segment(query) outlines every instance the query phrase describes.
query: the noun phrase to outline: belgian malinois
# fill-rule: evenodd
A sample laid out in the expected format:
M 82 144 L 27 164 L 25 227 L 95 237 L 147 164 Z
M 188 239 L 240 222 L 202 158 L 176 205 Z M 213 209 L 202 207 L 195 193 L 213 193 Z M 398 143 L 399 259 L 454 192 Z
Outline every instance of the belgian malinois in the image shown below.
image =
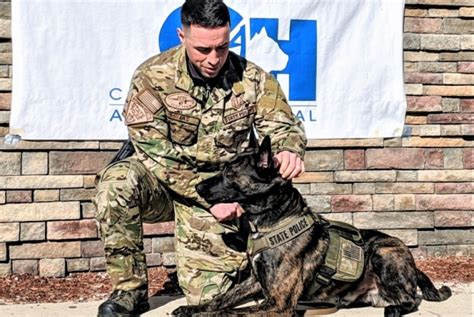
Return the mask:
M 247 279 L 205 304 L 196 306 L 181 306 L 172 313 L 177 316 L 190 316 L 196 313 L 213 312 L 218 316 L 259 314 L 292 316 L 296 314 L 298 300 L 309 300 L 314 302 L 333 303 L 339 308 L 346 308 L 367 306 L 384 307 L 384 316 L 399 316 L 416 311 L 422 299 L 430 301 L 443 301 L 451 296 L 451 291 L 446 285 L 437 290 L 428 277 L 416 267 L 414 259 L 407 246 L 399 239 L 375 230 L 360 230 L 361 241 L 360 248 L 363 258 L 363 271 L 355 281 L 347 282 L 330 279 L 324 283 L 316 279 L 323 268 L 330 244 L 330 232 L 327 220 L 310 211 L 314 221 L 307 229 L 307 223 L 298 223 L 293 227 L 293 231 L 304 231 L 295 237 L 279 244 L 285 237 L 271 236 L 277 246 L 267 248 L 256 254 L 250 253 L 249 258 L 251 273 Z M 270 137 L 265 137 L 260 147 L 240 154 L 226 165 L 222 172 L 198 184 L 197 192 L 211 204 L 222 202 L 238 202 L 245 210 L 244 217 L 251 223 L 250 240 L 261 231 L 267 231 L 279 223 L 291 217 L 306 217 L 309 209 L 300 193 L 293 187 L 291 181 L 285 180 L 280 176 L 272 158 Z M 259 305 L 243 308 L 233 308 L 238 304 L 259 295 L 265 299 Z M 417 295 L 418 286 L 421 290 L 422 295 Z M 288 229 L 287 235 L 291 235 Z

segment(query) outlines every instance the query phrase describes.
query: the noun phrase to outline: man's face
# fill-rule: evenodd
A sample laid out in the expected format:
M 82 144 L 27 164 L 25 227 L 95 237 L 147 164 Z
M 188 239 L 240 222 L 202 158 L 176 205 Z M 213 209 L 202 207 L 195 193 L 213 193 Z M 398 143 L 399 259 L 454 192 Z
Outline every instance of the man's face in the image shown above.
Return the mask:
M 178 29 L 178 35 L 181 41 L 184 45 L 189 59 L 202 76 L 206 78 L 213 78 L 218 75 L 219 72 L 225 63 L 228 55 L 230 30 L 229 25 L 215 28 L 207 28 L 194 25 L 181 29 Z

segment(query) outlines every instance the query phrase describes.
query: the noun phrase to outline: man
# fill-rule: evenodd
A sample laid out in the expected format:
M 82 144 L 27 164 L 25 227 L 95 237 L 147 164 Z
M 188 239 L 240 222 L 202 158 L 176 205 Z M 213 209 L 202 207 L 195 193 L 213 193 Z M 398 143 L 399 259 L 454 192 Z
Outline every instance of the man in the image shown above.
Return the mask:
M 221 222 L 231 223 L 245 212 L 238 203 L 209 205 L 195 190 L 195 185 L 217 172 L 242 149 L 248 148 L 251 129 L 255 129 L 260 136 L 271 135 L 275 157 L 283 177 L 290 179 L 304 172 L 303 156 L 306 140 L 302 124 L 294 116 L 277 81 L 259 67 L 229 51 L 230 22 L 228 8 L 221 0 L 188 0 L 183 4 L 181 13 L 182 29 L 177 29 L 182 45 L 146 60 L 135 72 L 124 110 L 125 121 L 136 153 L 131 157 L 111 164 L 101 172 L 96 200 L 98 220 L 106 254 L 106 264 L 113 286 L 113 294 L 99 308 L 99 316 L 116 316 L 139 313 L 148 309 L 146 264 L 143 249 L 143 237 L 142 222 L 155 222 L 175 220 L 175 243 L 178 280 L 189 304 L 199 304 L 228 289 L 247 265 L 245 254 L 226 247 L 221 238 L 222 234 L 231 230 L 229 226 L 222 226 Z

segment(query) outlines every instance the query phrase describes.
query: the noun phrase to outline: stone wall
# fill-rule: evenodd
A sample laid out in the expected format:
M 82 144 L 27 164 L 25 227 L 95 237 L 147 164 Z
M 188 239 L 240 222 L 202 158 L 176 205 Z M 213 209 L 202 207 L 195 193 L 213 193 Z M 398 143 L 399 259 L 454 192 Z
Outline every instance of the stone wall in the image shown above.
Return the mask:
M 404 137 L 388 139 L 328 140 L 311 140 L 305 160 L 308 172 L 295 183 L 310 205 L 334 219 L 342 220 L 363 228 L 377 228 L 399 237 L 412 247 L 416 255 L 467 255 L 473 252 L 473 209 L 474 61 L 474 3 L 470 0 L 407 0 L 405 14 L 404 58 L 406 89 L 408 104 Z M 0 274 L 27 273 L 49 276 L 63 276 L 71 272 L 104 270 L 103 251 L 93 216 L 94 174 L 106 164 L 120 146 L 120 142 L 40 142 L 22 141 L 15 145 L 5 145 L 3 138 L 8 132 L 11 97 L 11 67 L 10 2 L 0 2 Z M 150 266 L 174 266 L 173 241 L 173 223 L 145 225 L 145 246 Z

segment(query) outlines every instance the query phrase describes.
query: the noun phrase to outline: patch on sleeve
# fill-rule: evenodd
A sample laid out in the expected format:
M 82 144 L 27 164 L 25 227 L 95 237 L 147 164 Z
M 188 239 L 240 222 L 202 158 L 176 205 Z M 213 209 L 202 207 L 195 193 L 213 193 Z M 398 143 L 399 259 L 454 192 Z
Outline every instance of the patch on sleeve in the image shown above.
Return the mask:
M 135 97 L 130 100 L 125 115 L 125 124 L 130 125 L 141 124 L 153 121 L 153 113 Z
M 149 89 L 145 89 L 137 95 L 137 99 L 146 107 L 149 109 L 152 114 L 154 114 L 158 112 L 163 106 L 161 102 L 158 99 Z
M 189 94 L 182 92 L 178 92 L 180 93 L 175 93 L 168 95 L 165 99 L 166 104 L 171 108 L 175 110 L 187 110 L 191 109 L 195 107 L 197 103 Z

